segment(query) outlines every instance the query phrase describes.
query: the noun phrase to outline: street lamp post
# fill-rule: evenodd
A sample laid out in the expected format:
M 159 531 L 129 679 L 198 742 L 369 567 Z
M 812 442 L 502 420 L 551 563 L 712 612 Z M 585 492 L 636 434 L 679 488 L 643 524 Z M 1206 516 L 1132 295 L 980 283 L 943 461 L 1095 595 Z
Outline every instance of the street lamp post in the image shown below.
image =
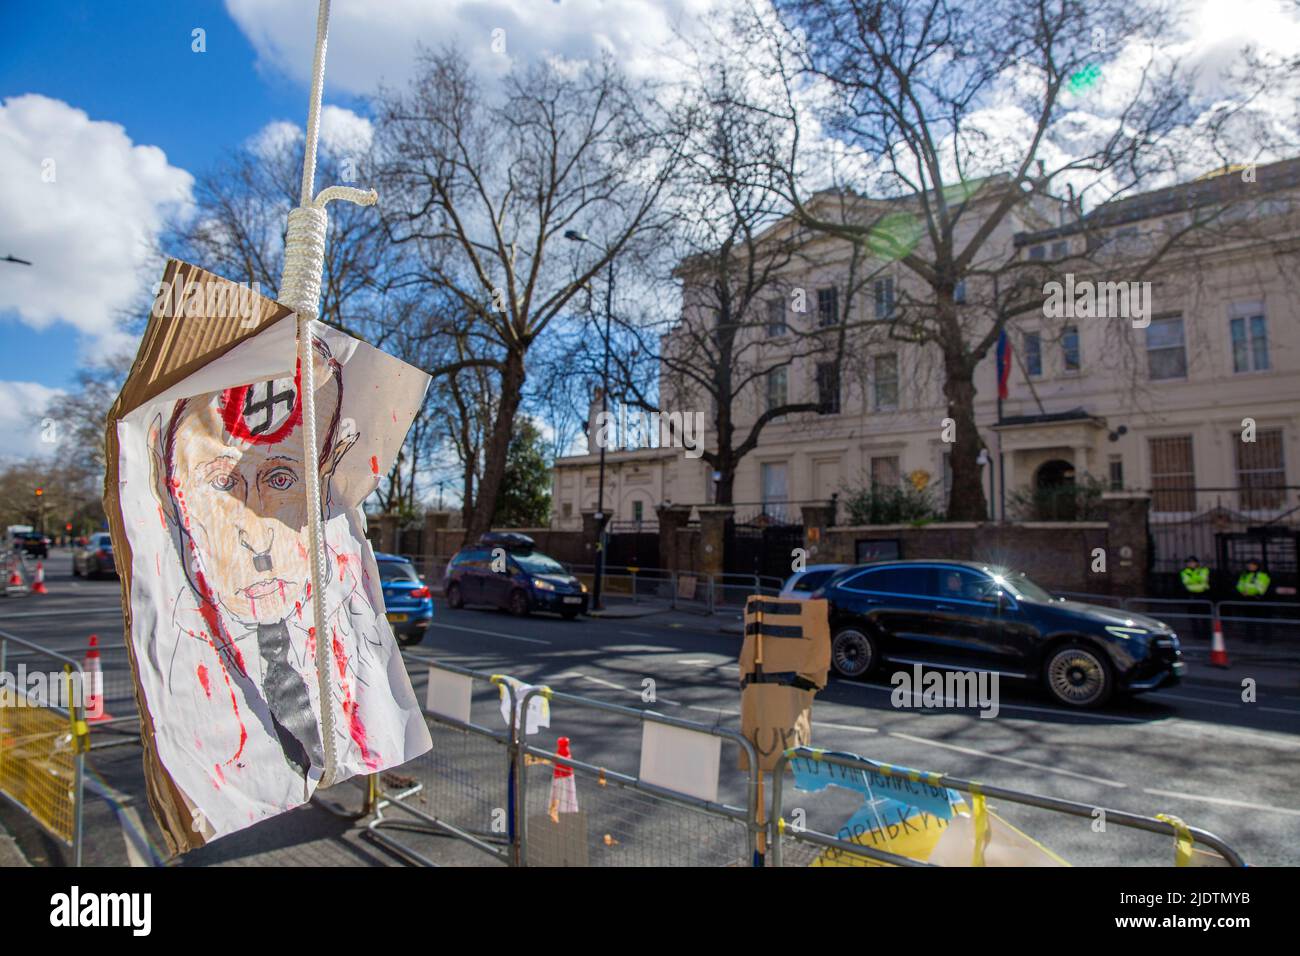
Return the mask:
M 605 482 L 606 442 L 601 441 L 599 453 L 598 497 L 596 516 L 596 560 L 593 587 L 592 610 L 601 609 L 602 584 L 605 567 L 605 546 L 607 538 L 605 531 L 608 521 L 604 508 L 603 494 Z M 611 256 L 608 266 L 605 312 L 603 375 L 601 394 L 601 422 L 605 421 L 608 411 L 610 344 L 612 309 L 612 297 L 614 282 L 614 263 Z M 586 235 L 575 230 L 565 230 L 564 237 L 568 240 L 578 242 L 590 242 Z

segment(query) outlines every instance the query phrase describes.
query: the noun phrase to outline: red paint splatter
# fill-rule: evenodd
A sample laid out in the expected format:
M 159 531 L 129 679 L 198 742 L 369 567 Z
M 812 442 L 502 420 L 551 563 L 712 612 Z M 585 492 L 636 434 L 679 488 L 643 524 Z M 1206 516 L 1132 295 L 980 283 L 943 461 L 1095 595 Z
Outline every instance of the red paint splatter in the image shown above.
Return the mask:
M 368 769 L 373 771 L 378 769 L 380 765 L 380 759 L 368 749 L 366 730 L 362 722 L 355 702 L 345 701 L 343 707 L 345 715 L 349 718 L 349 727 L 350 735 L 360 749 L 362 757 Z
M 337 560 L 339 568 L 339 578 L 340 582 L 344 582 L 344 572 L 348 562 L 348 555 L 340 551 L 337 555 Z
M 164 512 L 161 504 L 157 505 L 158 515 L 163 529 L 165 532 L 167 528 L 167 524 Z
M 225 781 L 223 772 L 220 765 L 214 765 L 214 770 L 216 774 L 218 782 L 218 786 L 224 785 Z
M 295 601 L 295 614 L 300 621 L 302 617 L 302 606 L 300 602 Z
M 307 643 L 308 653 L 312 657 L 314 657 L 316 648 L 315 629 L 314 627 L 309 627 Z
M 283 580 L 281 579 L 278 583 L 279 594 L 282 604 L 285 600 L 285 585 Z
M 379 468 L 377 456 L 371 456 L 370 461 L 372 473 L 377 478 L 379 474 Z
M 226 761 L 227 764 L 234 763 L 242 754 L 248 738 L 247 731 L 240 715 L 238 703 L 235 692 L 221 654 L 212 638 L 206 632 L 201 635 L 206 638 L 216 654 L 217 661 L 230 696 L 232 709 L 240 729 L 240 740 L 238 748 L 234 755 Z M 242 655 L 238 662 L 242 668 Z
M 209 677 L 207 669 L 205 665 L 199 664 L 197 668 L 197 675 L 207 697 L 211 699 L 211 689 Z

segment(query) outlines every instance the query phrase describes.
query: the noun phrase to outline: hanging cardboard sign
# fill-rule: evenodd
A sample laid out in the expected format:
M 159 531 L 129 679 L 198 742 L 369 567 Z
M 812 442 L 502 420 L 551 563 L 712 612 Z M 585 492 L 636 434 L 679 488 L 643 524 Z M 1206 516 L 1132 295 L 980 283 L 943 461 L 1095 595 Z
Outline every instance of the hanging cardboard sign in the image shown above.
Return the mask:
M 120 572 L 127 641 L 136 683 L 150 803 L 174 852 L 189 849 L 307 802 L 323 772 L 322 706 L 314 661 L 316 640 L 329 640 L 337 781 L 398 766 L 431 748 L 430 738 L 385 615 L 380 580 L 359 507 L 394 461 L 429 382 L 424 373 L 321 323 L 311 323 L 319 452 L 305 450 L 295 318 L 284 306 L 184 262 L 168 264 L 137 358 L 108 419 L 105 505 Z M 326 567 L 322 622 L 312 621 L 305 468 L 319 468 Z
M 752 595 L 745 608 L 745 636 L 739 659 L 741 689 L 741 731 L 756 748 L 760 770 L 773 771 L 782 753 L 790 747 L 811 745 L 811 707 L 814 693 L 825 686 L 830 664 L 828 602 L 822 599 L 798 601 Z M 749 766 L 743 751 L 738 759 L 741 770 Z

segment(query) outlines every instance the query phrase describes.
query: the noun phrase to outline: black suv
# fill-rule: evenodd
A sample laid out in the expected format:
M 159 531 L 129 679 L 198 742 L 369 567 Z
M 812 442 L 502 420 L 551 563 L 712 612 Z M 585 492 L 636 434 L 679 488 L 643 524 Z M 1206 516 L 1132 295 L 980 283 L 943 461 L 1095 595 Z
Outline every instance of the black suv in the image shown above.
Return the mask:
M 483 535 L 477 545 L 463 548 L 454 555 L 447 567 L 444 580 L 444 591 L 449 606 L 484 605 L 505 609 L 518 616 L 523 616 L 535 610 L 551 611 L 571 620 L 588 609 L 588 589 L 557 561 L 537 551 L 531 538 L 523 534 L 497 532 Z
M 1003 676 L 1040 681 L 1057 701 L 1075 707 L 1100 707 L 1116 692 L 1140 692 L 1177 683 L 1185 669 L 1177 636 L 1164 622 L 1126 611 L 1057 599 L 1021 573 L 979 563 L 950 561 L 891 561 L 840 570 L 814 597 L 828 598 L 834 669 L 846 677 L 863 677 L 884 661 L 954 670 L 996 671 Z

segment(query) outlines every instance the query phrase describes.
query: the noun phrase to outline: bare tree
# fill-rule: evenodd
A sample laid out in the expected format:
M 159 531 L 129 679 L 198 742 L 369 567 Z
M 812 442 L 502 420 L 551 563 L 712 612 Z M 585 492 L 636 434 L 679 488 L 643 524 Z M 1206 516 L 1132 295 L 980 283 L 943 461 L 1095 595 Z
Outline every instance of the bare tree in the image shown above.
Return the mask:
M 977 460 L 981 442 L 976 426 L 974 374 L 1011 317 L 1043 306 L 1043 262 L 1033 262 L 1009 241 L 1011 233 L 1046 230 L 1145 188 L 1174 170 L 1176 135 L 1189 129 L 1196 115 L 1183 71 L 1156 51 L 1135 71 L 1121 55 L 1128 40 L 1158 37 L 1166 23 L 1160 9 L 1141 0 L 998 0 L 977 4 L 945 0 L 775 0 L 779 23 L 755 13 L 740 38 L 785 92 L 783 117 L 793 130 L 786 155 L 775 158 L 776 182 L 802 226 L 848 239 L 888 238 L 902 275 L 890 336 L 935 350 L 941 366 L 946 414 L 955 422 L 949 518 L 981 521 L 988 513 Z M 825 219 L 805 198 L 804 178 L 812 168 L 846 190 L 892 203 L 902 218 L 885 225 L 876 214 L 861 222 Z M 834 164 L 811 155 L 814 116 L 836 152 Z M 1091 86 L 1106 85 L 1106 103 L 1096 109 L 1095 125 L 1080 122 Z M 1074 243 L 1057 261 L 1088 262 L 1099 246 Z M 1150 249 L 1148 267 L 1169 249 Z
M 448 51 L 422 54 L 418 72 L 407 91 L 386 91 L 379 99 L 385 221 L 395 243 L 414 250 L 419 262 L 404 280 L 420 288 L 450 294 L 471 324 L 463 329 L 466 363 L 493 370 L 496 390 L 495 416 L 482 453 L 483 467 L 478 487 L 467 501 L 466 540 L 488 530 L 505 471 L 507 452 L 524 392 L 530 350 L 577 292 L 636 236 L 657 224 L 657 200 L 672 166 L 672 151 L 652 122 L 653 101 L 627 83 L 609 61 L 572 71 L 551 62 L 506 76 L 501 91 L 483 90 L 460 55 Z M 592 232 L 590 244 L 563 243 L 565 231 Z

